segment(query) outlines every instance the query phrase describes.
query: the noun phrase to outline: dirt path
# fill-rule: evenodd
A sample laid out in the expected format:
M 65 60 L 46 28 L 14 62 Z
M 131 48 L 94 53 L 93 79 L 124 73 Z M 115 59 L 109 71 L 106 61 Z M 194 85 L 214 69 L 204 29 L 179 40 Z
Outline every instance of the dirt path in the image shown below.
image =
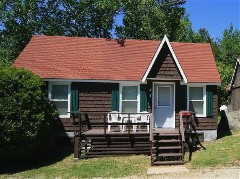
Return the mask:
M 189 172 L 174 173 L 168 174 L 164 174 L 152 176 L 147 177 L 150 178 L 163 178 L 170 179 L 174 178 L 181 179 L 240 179 L 240 168 L 217 168 L 213 169 L 204 169 L 198 170 L 194 169 L 190 169 Z
M 189 169 L 189 172 L 184 172 L 170 173 L 153 175 L 149 175 L 141 177 L 131 176 L 133 177 L 127 177 L 124 179 L 138 179 L 142 178 L 153 179 L 240 179 L 240 170 L 239 166 L 238 168 L 230 167 L 232 168 L 217 168 L 199 169 Z

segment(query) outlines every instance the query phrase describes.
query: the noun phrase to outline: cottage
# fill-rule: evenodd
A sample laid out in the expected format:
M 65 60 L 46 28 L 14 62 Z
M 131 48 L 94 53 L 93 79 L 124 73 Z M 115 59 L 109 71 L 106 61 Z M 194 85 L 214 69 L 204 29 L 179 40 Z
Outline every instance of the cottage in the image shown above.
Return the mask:
M 235 69 L 233 73 L 232 79 L 230 85 L 230 91 L 229 95 L 230 93 L 228 100 L 228 110 L 231 111 L 240 111 L 240 58 L 238 58 L 236 62 Z
M 134 127 L 138 117 L 144 118 L 142 114 L 147 112 L 151 113 L 150 121 L 150 131 L 163 129 L 162 133 L 169 133 L 170 137 L 180 137 L 168 131 L 178 131 L 181 124 L 179 111 L 186 110 L 195 112 L 195 124 L 197 132 L 206 140 L 217 139 L 217 86 L 221 83 L 210 44 L 169 42 L 166 35 L 162 41 L 146 40 L 123 39 L 84 38 L 74 37 L 44 36 L 34 36 L 16 60 L 13 65 L 30 70 L 44 79 L 48 85 L 49 98 L 55 103 L 60 113 L 60 118 L 65 126 L 72 120 L 69 111 L 79 111 L 78 115 L 79 121 L 87 121 L 88 131 L 80 127 L 80 135 L 75 142 L 81 139 L 81 143 L 75 143 L 75 157 L 79 157 L 84 145 L 86 150 L 97 150 L 98 154 L 105 155 L 111 153 L 118 154 L 131 153 L 149 153 L 149 129 L 144 130 Z M 120 130 L 114 134 L 114 127 L 110 127 L 109 115 L 111 111 L 115 111 L 112 116 L 114 120 L 114 114 L 118 114 L 114 125 L 121 119 Z M 163 158 L 179 155 L 183 150 L 182 146 L 174 146 L 162 149 L 171 151 L 179 149 L 180 152 L 172 152 L 168 154 L 162 153 Z M 119 140 L 128 132 L 128 138 L 123 140 L 130 140 L 130 145 Z M 101 133 L 102 140 L 108 139 L 104 144 L 100 141 L 94 142 Z M 104 132 L 92 133 L 93 129 L 100 130 L 104 128 Z M 106 132 L 106 126 L 109 126 L 109 131 Z M 155 156 L 160 157 L 159 151 Z M 171 141 L 177 142 L 179 138 Z M 145 125 L 149 125 L 147 119 Z M 161 142 L 167 142 L 166 138 Z M 102 149 L 98 148 L 101 143 Z M 160 132 L 156 135 L 161 136 Z M 119 146 L 110 146 L 115 144 Z

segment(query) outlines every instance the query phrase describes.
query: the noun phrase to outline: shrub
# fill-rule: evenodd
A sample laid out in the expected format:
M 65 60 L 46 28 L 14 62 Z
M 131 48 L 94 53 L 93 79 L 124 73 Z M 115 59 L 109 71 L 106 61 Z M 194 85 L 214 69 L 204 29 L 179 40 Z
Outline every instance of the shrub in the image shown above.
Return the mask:
M 41 139 L 45 138 L 50 135 L 53 128 L 53 125 L 56 120 L 58 116 L 58 113 L 52 102 L 47 98 L 46 87 L 45 82 L 39 77 L 30 72 L 23 69 L 19 69 L 12 67 L 6 67 L 4 68 L 0 68 L 0 148 L 10 146 L 15 146 L 28 144 Z

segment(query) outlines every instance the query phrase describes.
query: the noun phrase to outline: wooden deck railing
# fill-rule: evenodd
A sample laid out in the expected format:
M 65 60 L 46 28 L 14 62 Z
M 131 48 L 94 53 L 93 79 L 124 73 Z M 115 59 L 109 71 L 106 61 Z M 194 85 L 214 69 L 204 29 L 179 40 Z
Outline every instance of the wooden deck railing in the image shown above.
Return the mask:
M 74 135 L 78 134 L 77 133 L 81 134 L 83 132 L 82 127 L 84 124 L 86 127 L 86 123 L 83 124 L 83 116 L 86 116 L 94 114 L 95 115 L 99 115 L 99 118 L 104 120 L 99 122 L 93 122 L 94 126 L 99 126 L 103 127 L 103 130 L 104 134 L 107 134 L 107 129 L 108 125 L 112 125 L 115 126 L 119 125 L 126 126 L 126 130 L 130 135 L 131 130 L 131 126 L 136 126 L 137 128 L 137 125 L 146 126 L 151 124 L 142 122 L 140 123 L 136 122 L 136 123 L 131 121 L 135 121 L 131 119 L 136 118 L 136 115 L 144 114 L 142 113 L 117 113 L 111 112 L 111 114 L 118 114 L 123 116 L 125 122 L 120 123 L 116 122 L 114 122 L 108 123 L 107 118 L 108 113 L 104 112 L 84 112 L 74 111 L 69 113 L 71 113 L 71 118 L 73 119 L 73 123 Z M 92 128 L 89 128 L 89 123 L 88 126 L 86 130 L 90 130 Z M 91 126 L 91 118 L 89 122 Z M 151 121 L 151 116 L 150 119 Z

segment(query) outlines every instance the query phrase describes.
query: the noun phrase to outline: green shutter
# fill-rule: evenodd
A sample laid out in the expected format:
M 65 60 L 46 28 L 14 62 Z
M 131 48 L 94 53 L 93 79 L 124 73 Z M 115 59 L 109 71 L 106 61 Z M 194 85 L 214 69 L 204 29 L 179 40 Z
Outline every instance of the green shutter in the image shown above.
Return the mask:
M 77 87 L 77 85 L 72 85 L 71 88 L 71 111 L 78 111 L 79 109 L 79 91 Z
M 180 104 L 180 110 L 187 110 L 187 86 L 185 85 L 181 85 L 180 88 L 180 101 L 181 99 Z
M 112 89 L 112 111 L 119 111 L 119 84 L 115 84 Z
M 207 117 L 212 117 L 213 115 L 213 87 L 211 86 L 206 86 L 206 101 L 207 99 L 206 103 L 207 101 L 206 107 L 207 105 Z
M 142 112 L 143 111 L 147 111 L 147 84 L 141 84 L 140 87 L 140 111 Z

